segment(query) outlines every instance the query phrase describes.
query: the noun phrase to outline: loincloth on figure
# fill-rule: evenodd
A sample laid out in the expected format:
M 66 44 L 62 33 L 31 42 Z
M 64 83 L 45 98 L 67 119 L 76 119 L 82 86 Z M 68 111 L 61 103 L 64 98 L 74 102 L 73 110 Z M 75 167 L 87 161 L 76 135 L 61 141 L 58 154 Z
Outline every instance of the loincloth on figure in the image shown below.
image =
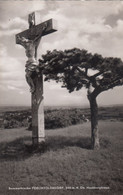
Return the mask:
M 39 72 L 39 67 L 38 67 L 36 62 L 31 63 L 27 61 L 26 65 L 24 66 L 26 67 L 25 71 L 27 72 L 31 72 L 31 73 L 35 72 Z

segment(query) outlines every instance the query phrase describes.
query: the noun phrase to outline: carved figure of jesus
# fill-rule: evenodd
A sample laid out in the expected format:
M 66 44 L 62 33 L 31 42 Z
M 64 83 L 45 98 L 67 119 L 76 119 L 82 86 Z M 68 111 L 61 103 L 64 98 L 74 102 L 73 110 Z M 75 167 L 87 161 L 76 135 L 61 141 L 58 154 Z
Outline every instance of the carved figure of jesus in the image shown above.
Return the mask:
M 37 55 L 36 57 L 36 50 L 39 44 L 41 37 L 41 35 L 40 35 L 33 40 L 25 39 L 27 38 L 23 37 L 17 36 L 17 38 L 22 46 L 25 48 L 26 56 L 28 57 L 28 61 L 25 63 L 28 64 L 32 63 L 36 65 L 37 64 L 36 61 L 37 63 L 36 59 Z
M 37 61 L 37 49 L 41 39 L 42 34 L 46 28 L 48 26 L 44 25 L 44 27 L 42 29 L 42 33 L 36 37 L 34 38 L 36 39 L 32 40 L 27 39 L 24 37 L 17 36 L 17 40 L 18 39 L 20 44 L 25 48 L 26 55 L 28 58 L 27 62 L 26 63 L 26 78 L 28 85 L 29 83 L 30 88 L 30 92 L 33 93 L 35 91 L 35 87 L 33 82 L 32 75 L 34 71 L 38 72 Z

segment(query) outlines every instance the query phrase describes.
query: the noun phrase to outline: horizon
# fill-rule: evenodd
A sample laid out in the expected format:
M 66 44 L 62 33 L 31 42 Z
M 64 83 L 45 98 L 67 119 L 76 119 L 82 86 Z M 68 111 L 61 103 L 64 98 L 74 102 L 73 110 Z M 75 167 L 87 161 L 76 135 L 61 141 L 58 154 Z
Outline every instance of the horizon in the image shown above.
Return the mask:
M 44 108 L 49 107 L 55 107 L 53 108 L 58 107 L 64 108 L 62 107 L 74 107 L 79 108 L 77 107 L 82 108 L 90 108 L 90 106 L 88 105 L 77 105 L 79 106 L 75 105 L 52 105 L 54 106 L 50 105 L 44 105 Z M 5 107 L 14 107 L 12 108 L 17 107 L 24 107 L 31 108 L 31 104 L 30 106 L 24 105 L 0 105 L 0 108 Z M 113 104 L 111 105 L 98 105 L 98 107 L 112 107 L 119 106 L 117 107 L 122 106 L 123 106 L 123 104 Z

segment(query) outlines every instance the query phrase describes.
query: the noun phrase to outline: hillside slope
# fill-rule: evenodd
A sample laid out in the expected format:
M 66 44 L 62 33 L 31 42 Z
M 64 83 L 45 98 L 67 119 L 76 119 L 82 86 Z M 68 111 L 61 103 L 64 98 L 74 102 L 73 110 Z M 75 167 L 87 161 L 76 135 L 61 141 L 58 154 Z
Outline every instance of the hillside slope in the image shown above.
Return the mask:
M 122 144 L 123 128 L 123 123 L 118 121 L 113 122 L 109 121 L 99 121 L 100 133 L 100 137 L 101 147 L 99 151 L 94 151 L 90 149 L 90 123 L 84 123 L 80 125 L 72 126 L 68 128 L 52 130 L 46 130 L 46 147 L 43 153 L 38 152 L 34 153 L 30 151 L 25 147 L 24 143 L 31 140 L 31 132 L 27 131 L 23 129 L 0 130 L 0 144 L 1 150 L 0 155 L 1 159 L 0 166 L 0 171 L 1 175 L 0 180 L 1 185 L 0 188 L 0 194 L 44 194 L 42 195 L 49 194 L 94 194 L 122 194 L 123 192 L 122 184 L 123 180 L 122 168 L 122 154 L 123 148 Z M 64 187 L 60 190 L 51 190 L 49 189 L 41 190 L 41 187 L 54 187 L 52 186 Z M 20 187 L 28 187 L 31 189 L 18 191 L 16 190 L 8 190 L 9 187 L 13 188 Z M 88 189 L 88 187 L 107 187 L 107 189 L 92 189 Z M 67 190 L 66 190 L 67 186 L 76 188 Z M 38 186 L 37 190 L 33 188 L 34 186 Z

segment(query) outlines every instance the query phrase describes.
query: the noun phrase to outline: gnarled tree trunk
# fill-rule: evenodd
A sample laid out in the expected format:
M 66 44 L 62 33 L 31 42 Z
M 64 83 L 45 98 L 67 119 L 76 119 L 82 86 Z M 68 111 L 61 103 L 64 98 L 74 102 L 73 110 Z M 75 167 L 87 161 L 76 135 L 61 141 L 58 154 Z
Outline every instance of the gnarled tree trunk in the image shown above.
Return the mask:
M 99 139 L 98 124 L 98 106 L 96 101 L 96 97 L 90 96 L 89 98 L 91 113 L 91 134 L 92 148 L 95 149 L 99 149 L 100 145 L 99 144 Z

